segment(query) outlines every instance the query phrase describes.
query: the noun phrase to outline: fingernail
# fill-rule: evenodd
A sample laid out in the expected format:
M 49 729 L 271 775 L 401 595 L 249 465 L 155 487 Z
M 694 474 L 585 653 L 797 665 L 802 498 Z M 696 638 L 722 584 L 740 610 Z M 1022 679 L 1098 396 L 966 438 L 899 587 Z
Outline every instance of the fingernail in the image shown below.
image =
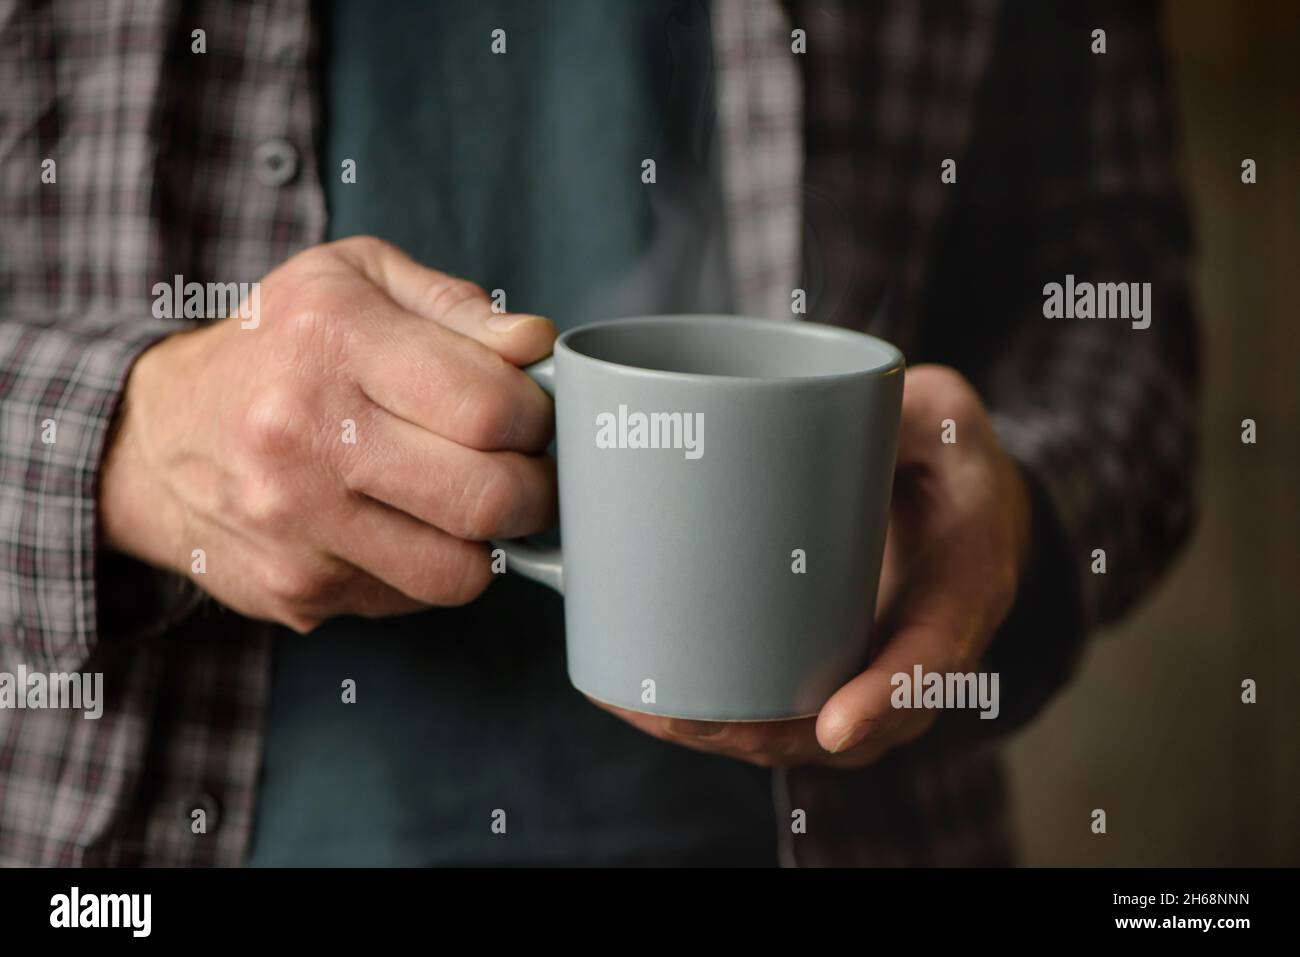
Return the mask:
M 849 729 L 835 744 L 830 750 L 832 754 L 841 752 L 858 744 L 867 734 L 874 723 L 871 719 L 864 719 L 852 725 Z
M 499 333 L 508 332 L 527 322 L 543 318 L 533 314 L 503 313 L 491 315 L 486 321 L 486 327 L 491 331 Z
M 726 726 L 726 722 L 701 721 L 685 719 L 670 719 L 667 724 L 667 729 L 670 733 L 693 737 L 704 738 L 714 737 L 722 732 Z

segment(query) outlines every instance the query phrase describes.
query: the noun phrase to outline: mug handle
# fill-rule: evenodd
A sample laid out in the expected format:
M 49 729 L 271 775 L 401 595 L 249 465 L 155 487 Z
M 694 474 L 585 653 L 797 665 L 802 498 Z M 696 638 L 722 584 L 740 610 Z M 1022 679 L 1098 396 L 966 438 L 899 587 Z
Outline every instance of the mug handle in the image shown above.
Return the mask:
M 515 571 L 528 578 L 548 586 L 563 595 L 563 562 L 560 548 L 535 544 L 525 539 L 493 540 L 491 546 L 504 550 L 507 571 Z M 551 396 L 555 396 L 555 373 L 554 356 L 525 367 L 523 371 Z

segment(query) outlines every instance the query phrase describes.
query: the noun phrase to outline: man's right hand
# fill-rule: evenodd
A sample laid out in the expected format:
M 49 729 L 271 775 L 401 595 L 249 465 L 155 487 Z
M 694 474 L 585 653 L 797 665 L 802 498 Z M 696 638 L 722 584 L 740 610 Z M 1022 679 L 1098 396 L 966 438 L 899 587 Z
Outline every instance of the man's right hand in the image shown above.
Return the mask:
M 237 316 L 165 339 L 142 354 L 132 370 L 103 468 L 99 502 L 102 546 L 190 576 L 218 600 L 241 613 L 306 632 L 336 614 L 382 616 L 471 601 L 492 578 L 486 539 L 534 533 L 555 524 L 555 463 L 542 455 L 552 434 L 551 399 L 517 367 L 547 356 L 556 335 L 552 323 L 538 316 L 493 313 L 488 296 L 474 284 L 425 268 L 379 239 L 357 237 L 308 249 L 274 270 L 262 281 L 260 323 L 243 329 Z M 194 549 L 203 549 L 205 571 L 192 574 Z

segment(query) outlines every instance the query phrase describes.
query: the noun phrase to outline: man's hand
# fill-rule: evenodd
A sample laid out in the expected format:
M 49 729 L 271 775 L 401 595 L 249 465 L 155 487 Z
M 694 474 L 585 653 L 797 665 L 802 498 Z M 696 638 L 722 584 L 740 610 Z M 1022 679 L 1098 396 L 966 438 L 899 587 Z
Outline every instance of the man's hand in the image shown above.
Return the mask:
M 962 376 L 944 366 L 917 366 L 906 373 L 898 460 L 876 619 L 884 646 L 867 670 L 836 691 L 816 718 L 778 722 L 726 723 L 663 718 L 599 704 L 645 732 L 665 740 L 767 766 L 818 764 L 858 768 L 926 732 L 938 716 L 934 710 L 895 710 L 890 703 L 892 675 L 921 666 L 924 672 L 965 672 L 975 670 L 995 631 L 1011 609 L 1028 555 L 1031 507 L 1028 488 L 1015 463 L 1001 450 L 979 396 Z M 956 422 L 956 443 L 940 441 L 945 418 Z
M 383 616 L 473 600 L 492 578 L 486 539 L 538 532 L 555 523 L 555 464 L 542 456 L 552 433 L 551 401 L 518 367 L 548 355 L 556 332 L 550 321 L 534 316 L 494 313 L 483 289 L 421 266 L 385 242 L 359 237 L 308 249 L 273 271 L 262 282 L 260 324 L 246 330 L 236 317 L 168 338 L 142 354 L 132 370 L 103 472 L 99 501 L 103 545 L 161 567 L 191 575 L 203 589 L 239 612 L 306 632 L 336 614 Z M 203 549 L 204 572 L 193 573 L 195 549 Z

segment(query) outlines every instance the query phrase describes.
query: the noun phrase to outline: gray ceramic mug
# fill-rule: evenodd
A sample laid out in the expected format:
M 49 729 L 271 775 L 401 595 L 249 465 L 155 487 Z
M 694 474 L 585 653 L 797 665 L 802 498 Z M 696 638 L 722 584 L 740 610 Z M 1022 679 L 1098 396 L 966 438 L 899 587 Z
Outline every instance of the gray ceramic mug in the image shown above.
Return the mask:
M 866 664 L 889 510 L 903 389 L 904 359 L 896 347 L 873 337 L 826 325 L 720 316 L 656 316 L 602 321 L 569 330 L 557 339 L 552 357 L 525 370 L 555 398 L 561 548 L 547 548 L 525 541 L 501 542 L 508 569 L 549 585 L 564 595 L 569 676 L 574 687 L 592 698 L 632 710 L 668 716 L 717 720 L 772 720 L 812 715 Z

